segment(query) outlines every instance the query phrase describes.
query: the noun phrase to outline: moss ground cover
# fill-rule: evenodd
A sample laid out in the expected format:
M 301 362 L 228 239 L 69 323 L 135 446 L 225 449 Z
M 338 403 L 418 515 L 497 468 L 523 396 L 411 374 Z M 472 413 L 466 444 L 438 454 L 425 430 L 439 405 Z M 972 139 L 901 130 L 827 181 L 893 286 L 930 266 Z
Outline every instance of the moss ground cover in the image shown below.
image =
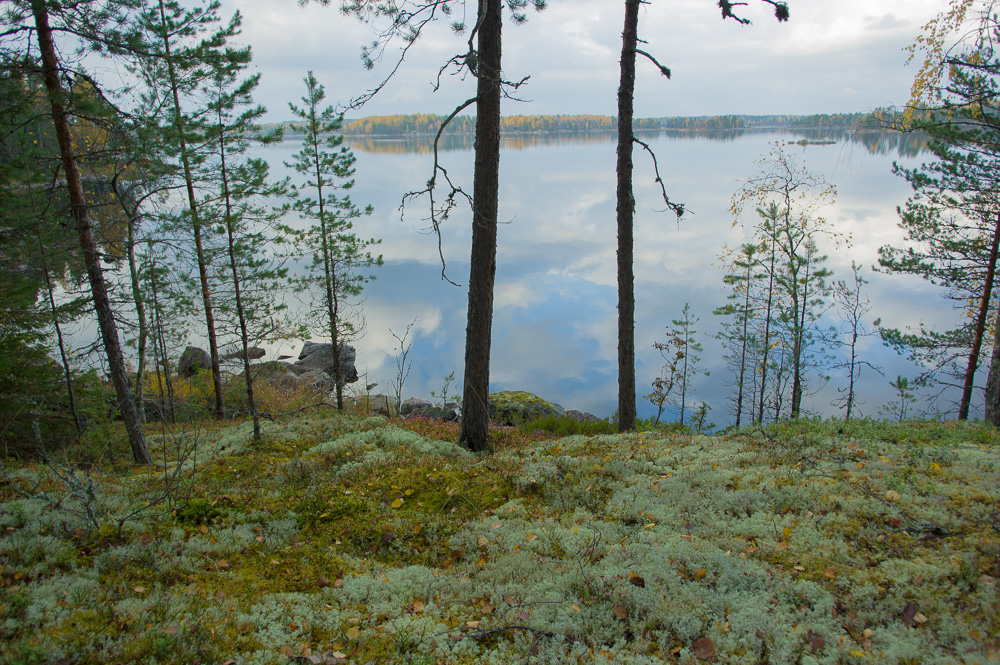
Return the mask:
M 252 444 L 247 425 L 172 433 L 153 440 L 163 468 L 77 471 L 93 492 L 72 492 L 44 466 L 10 467 L 0 496 L 0 663 L 702 663 L 1000 663 L 1000 503 L 1000 439 L 992 428 L 962 423 L 798 422 L 714 437 L 670 433 L 576 436 L 545 440 L 511 429 L 497 430 L 495 455 L 477 458 L 456 447 L 457 426 L 314 413 L 267 426 L 265 442 Z M 128 519 L 129 512 L 157 493 L 179 460 L 181 481 L 167 501 Z

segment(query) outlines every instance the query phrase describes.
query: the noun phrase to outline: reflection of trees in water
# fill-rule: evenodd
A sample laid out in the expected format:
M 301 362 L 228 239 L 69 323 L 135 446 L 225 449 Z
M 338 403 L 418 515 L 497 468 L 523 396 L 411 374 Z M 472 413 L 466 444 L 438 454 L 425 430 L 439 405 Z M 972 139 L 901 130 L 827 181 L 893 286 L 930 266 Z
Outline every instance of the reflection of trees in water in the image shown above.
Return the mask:
M 731 142 L 748 135 L 771 135 L 786 136 L 788 141 L 851 143 L 862 145 L 872 154 L 896 154 L 903 157 L 914 157 L 926 148 L 928 138 L 922 134 L 907 134 L 875 130 L 775 128 L 759 128 L 712 131 L 686 130 L 672 130 L 640 132 L 646 138 L 688 139 Z M 582 131 L 578 132 L 533 133 L 505 133 L 502 137 L 502 149 L 507 150 L 522 150 L 536 147 L 601 143 L 615 140 L 615 132 Z M 345 140 L 353 150 L 381 154 L 423 154 L 433 152 L 433 135 L 401 135 L 397 136 L 345 136 Z M 471 151 L 474 146 L 474 134 L 446 134 L 440 139 L 439 152 Z

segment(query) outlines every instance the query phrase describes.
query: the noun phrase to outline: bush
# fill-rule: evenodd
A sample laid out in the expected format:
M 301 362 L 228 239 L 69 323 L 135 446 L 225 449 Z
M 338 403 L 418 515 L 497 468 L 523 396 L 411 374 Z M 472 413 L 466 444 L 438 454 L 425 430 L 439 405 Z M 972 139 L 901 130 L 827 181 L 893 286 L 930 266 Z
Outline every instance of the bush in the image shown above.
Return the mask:
M 548 416 L 521 425 L 517 428 L 524 433 L 532 433 L 539 432 L 560 437 L 579 435 L 591 436 L 605 434 L 615 434 L 615 427 L 608 420 L 589 421 L 591 422 L 577 421 L 567 417 Z

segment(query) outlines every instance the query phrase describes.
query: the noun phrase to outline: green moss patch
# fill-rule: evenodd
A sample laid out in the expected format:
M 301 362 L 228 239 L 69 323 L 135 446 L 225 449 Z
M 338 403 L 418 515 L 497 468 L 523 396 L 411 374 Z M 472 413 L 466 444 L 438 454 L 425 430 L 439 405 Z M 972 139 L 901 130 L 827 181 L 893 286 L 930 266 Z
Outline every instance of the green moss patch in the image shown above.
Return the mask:
M 712 437 L 680 434 L 576 435 L 533 443 L 522 432 L 496 429 L 511 441 L 490 457 L 477 457 L 457 448 L 447 428 L 317 414 L 268 426 L 266 441 L 254 443 L 241 424 L 211 431 L 172 432 L 156 449 L 171 470 L 179 440 L 199 452 L 178 477 L 171 498 L 122 522 L 122 516 L 156 496 L 168 479 L 162 470 L 91 471 L 93 499 L 75 495 L 45 467 L 25 466 L 13 472 L 0 506 L 0 663 L 105 662 L 289 664 L 295 662 L 556 663 L 991 663 L 1000 660 L 1000 539 L 997 488 L 1000 442 L 994 429 L 967 423 L 800 422 Z

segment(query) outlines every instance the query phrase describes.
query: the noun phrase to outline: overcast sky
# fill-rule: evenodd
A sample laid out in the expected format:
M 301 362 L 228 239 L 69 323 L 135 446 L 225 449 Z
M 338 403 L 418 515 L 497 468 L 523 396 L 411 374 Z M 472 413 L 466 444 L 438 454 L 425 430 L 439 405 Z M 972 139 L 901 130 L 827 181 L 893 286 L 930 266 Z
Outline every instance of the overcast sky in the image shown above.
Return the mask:
M 868 111 L 880 106 L 905 104 L 916 67 L 906 65 L 905 49 L 929 19 L 946 8 L 946 0 L 789 0 L 791 20 L 779 25 L 770 6 L 756 0 L 739 9 L 754 22 L 747 27 L 721 18 L 715 0 L 653 0 L 641 8 L 639 37 L 648 42 L 647 50 L 674 73 L 669 81 L 640 56 L 635 110 L 639 117 L 739 114 L 801 114 Z M 540 13 L 529 11 L 529 21 L 520 26 L 504 21 L 504 72 L 509 81 L 531 76 L 521 93 L 524 103 L 505 102 L 504 114 L 615 114 L 624 8 L 623 0 L 550 0 L 548 9 Z M 373 71 L 363 69 L 359 48 L 372 40 L 373 27 L 339 14 L 337 0 L 325 8 L 314 2 L 302 8 L 296 0 L 223 0 L 225 14 L 239 9 L 245 18 L 242 41 L 254 47 L 254 65 L 263 75 L 257 99 L 269 108 L 269 121 L 290 119 L 286 104 L 302 97 L 302 78 L 310 68 L 326 88 L 330 102 L 339 105 L 377 85 L 394 63 L 400 48 L 394 44 Z M 474 94 L 475 80 L 448 75 L 436 94 L 432 85 L 440 66 L 463 49 L 464 38 L 454 36 L 443 21 L 417 42 L 395 79 L 360 111 L 349 112 L 348 117 L 421 112 L 445 114 Z

